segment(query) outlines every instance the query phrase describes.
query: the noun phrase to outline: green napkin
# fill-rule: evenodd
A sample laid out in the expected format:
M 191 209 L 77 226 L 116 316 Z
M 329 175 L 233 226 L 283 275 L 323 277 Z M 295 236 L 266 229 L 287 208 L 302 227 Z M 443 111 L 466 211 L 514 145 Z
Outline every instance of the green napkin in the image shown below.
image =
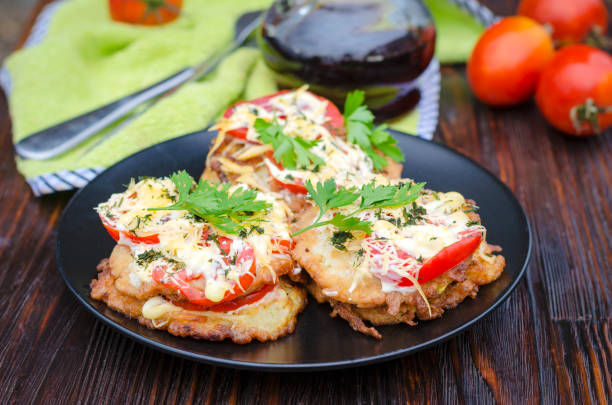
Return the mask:
M 185 0 L 182 16 L 173 23 L 153 28 L 117 23 L 109 18 L 107 0 L 67 0 L 58 9 L 52 19 L 44 40 L 39 44 L 16 52 L 7 59 L 5 64 L 10 73 L 12 88 L 9 100 L 15 142 L 37 131 L 105 104 L 149 85 L 187 66 L 195 64 L 231 40 L 236 18 L 245 12 L 266 7 L 271 0 Z M 257 97 L 276 91 L 276 84 L 256 49 L 244 48 L 229 56 L 216 71 L 198 82 L 188 84 L 119 130 L 111 137 L 92 148 L 107 132 L 97 135 L 78 147 L 56 158 L 43 161 L 17 159 L 18 170 L 28 179 L 45 174 L 84 168 L 103 168 L 153 144 L 204 128 L 235 100 Z M 437 56 L 441 61 L 452 62 L 465 60 L 482 27 L 466 14 L 443 0 L 426 0 L 434 15 L 438 28 Z M 392 123 L 395 128 L 414 133 L 419 119 L 416 111 Z
M 435 53 L 440 63 L 461 63 L 467 61 L 475 44 L 484 28 L 476 19 L 463 11 L 456 5 L 444 0 L 423 0 L 431 12 L 435 22 L 437 34 L 436 43 L 436 49 Z

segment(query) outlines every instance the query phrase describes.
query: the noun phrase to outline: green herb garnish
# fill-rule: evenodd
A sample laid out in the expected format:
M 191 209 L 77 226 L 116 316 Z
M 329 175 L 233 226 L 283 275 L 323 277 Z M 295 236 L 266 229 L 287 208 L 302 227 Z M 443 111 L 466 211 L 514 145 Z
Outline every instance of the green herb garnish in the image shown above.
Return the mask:
M 346 245 L 345 247 L 346 242 L 350 239 L 353 239 L 354 237 L 352 233 L 347 231 L 335 231 L 332 236 L 330 240 L 331 243 L 336 249 L 341 250 L 346 250 Z
M 254 128 L 258 132 L 260 141 L 266 144 L 271 144 L 274 150 L 273 157 L 286 168 L 291 170 L 300 169 L 304 169 L 311 165 L 319 166 L 325 164 L 324 160 L 309 150 L 319 142 L 319 140 L 307 140 L 299 136 L 293 137 L 288 136 L 283 133 L 283 127 L 276 122 L 268 122 L 262 119 L 257 118 L 254 124 Z
M 426 219 L 421 215 L 425 215 L 427 212 L 425 208 L 421 206 L 416 204 L 416 202 L 412 202 L 412 207 L 408 210 L 405 206 L 402 212 L 405 220 L 404 226 L 409 225 L 416 225 L 418 220 L 419 221 Z
M 377 185 L 373 182 L 363 185 L 360 189 L 337 187 L 334 179 L 328 179 L 324 183 L 318 182 L 315 187 L 310 180 L 306 181 L 305 186 L 313 200 L 319 208 L 319 214 L 313 223 L 293 234 L 295 236 L 314 228 L 332 224 L 341 231 L 361 231 L 372 234 L 371 222 L 361 220 L 353 215 L 366 210 L 389 207 L 402 206 L 412 203 L 417 199 L 425 183 L 401 183 L 397 185 Z M 350 205 L 359 199 L 361 200 L 358 208 L 349 214 L 336 213 L 330 220 L 320 221 L 326 212 L 332 209 Z
M 377 149 L 390 158 L 395 161 L 400 162 L 404 160 L 404 156 L 400 149 L 397 145 L 397 141 L 386 131 L 387 125 L 381 125 L 374 128 L 374 116 L 370 110 L 364 105 L 365 93 L 359 89 L 347 94 L 344 109 L 344 115 L 348 141 L 358 145 L 371 158 L 375 170 L 379 171 L 388 165 L 387 160 L 376 152 L 373 148 Z
M 244 229 L 243 222 L 260 220 L 257 216 L 270 209 L 271 205 L 265 201 L 256 200 L 258 194 L 256 190 L 243 188 L 238 188 L 230 193 L 230 183 L 213 184 L 201 179 L 196 185 L 193 179 L 185 170 L 172 175 L 171 179 L 176 186 L 179 195 L 176 203 L 167 207 L 155 208 L 149 208 L 149 210 L 185 210 L 223 231 L 230 234 L 238 234 Z
M 144 267 L 145 267 L 154 261 L 159 259 L 164 258 L 164 256 L 161 252 L 150 249 L 138 255 L 137 256 L 136 261 L 139 266 Z

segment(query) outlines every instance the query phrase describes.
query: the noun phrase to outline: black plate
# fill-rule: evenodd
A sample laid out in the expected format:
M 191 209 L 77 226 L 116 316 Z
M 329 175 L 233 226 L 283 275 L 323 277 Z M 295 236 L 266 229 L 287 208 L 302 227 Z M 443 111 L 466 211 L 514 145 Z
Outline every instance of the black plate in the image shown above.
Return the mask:
M 528 221 L 521 207 L 509 189 L 489 172 L 471 160 L 446 147 L 403 134 L 395 133 L 406 156 L 404 176 L 427 182 L 427 188 L 443 191 L 455 190 L 478 201 L 482 220 L 488 230 L 488 242 L 502 246 L 508 264 L 501 278 L 489 285 L 482 287 L 476 299 L 468 299 L 455 309 L 447 311 L 441 319 L 420 323 L 416 328 L 405 325 L 378 327 L 384 338 L 379 341 L 353 331 L 344 320 L 329 318 L 330 307 L 311 301 L 299 319 L 295 333 L 274 342 L 239 345 L 228 342 L 211 342 L 173 336 L 164 331 L 150 330 L 89 298 L 89 283 L 96 275 L 95 268 L 99 261 L 109 255 L 115 243 L 104 230 L 93 208 L 115 192 L 120 192 L 133 176 L 164 176 L 184 168 L 195 178 L 203 171 L 205 156 L 215 132 L 199 132 L 159 144 L 126 159 L 105 171 L 74 196 L 65 210 L 59 224 L 57 244 L 57 261 L 59 269 L 70 290 L 97 317 L 131 338 L 160 350 L 194 360 L 235 368 L 288 371 L 342 368 L 383 361 L 418 351 L 449 338 L 469 327 L 499 305 L 511 292 L 524 274 L 531 250 L 531 235 Z

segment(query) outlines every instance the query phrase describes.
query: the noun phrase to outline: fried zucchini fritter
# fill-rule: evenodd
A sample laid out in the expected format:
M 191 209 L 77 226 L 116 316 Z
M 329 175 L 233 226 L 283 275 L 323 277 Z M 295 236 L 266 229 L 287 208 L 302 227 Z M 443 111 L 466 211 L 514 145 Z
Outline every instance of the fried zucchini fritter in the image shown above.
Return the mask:
M 377 338 L 382 337 L 375 328 L 367 326 L 364 320 L 374 325 L 406 323 L 410 325 L 416 324 L 415 319 L 428 320 L 440 317 L 446 309 L 454 308 L 467 297 L 475 298 L 479 286 L 492 282 L 500 276 L 505 266 L 504 256 L 492 254 L 502 249 L 487 243 L 483 236 L 475 251 L 461 263 L 430 280 L 420 283 L 417 288 L 411 283 L 401 284 L 403 269 L 419 268 L 422 263 L 465 235 L 477 234 L 484 229 L 480 224 L 478 215 L 473 210 L 476 204 L 470 200 L 465 201 L 459 193 L 436 193 L 426 190 L 409 211 L 397 208 L 363 214 L 372 222 L 373 234 L 355 233 L 345 236 L 343 245 L 334 240 L 335 232 L 339 232 L 329 225 L 312 229 L 294 237 L 295 245 L 292 254 L 297 263 L 307 272 L 308 277 L 301 276 L 301 280 L 318 302 L 328 302 L 333 309 L 332 316 L 338 315 L 349 322 L 353 329 Z M 318 208 L 312 207 L 299 217 L 293 231 L 309 226 L 318 214 Z M 381 245 L 393 247 L 382 253 Z
M 91 282 L 91 297 L 104 302 L 113 309 L 131 318 L 137 319 L 141 324 L 153 329 L 165 330 L 176 336 L 187 336 L 216 341 L 228 339 L 240 344 L 249 343 L 254 339 L 260 341 L 275 340 L 294 331 L 297 320 L 297 316 L 304 308 L 307 302 L 304 290 L 282 279 L 278 283 L 271 292 L 255 303 L 230 312 L 194 311 L 172 304 L 171 300 L 176 297 L 164 295 L 164 291 L 151 286 L 143 286 L 142 291 L 126 290 L 119 280 L 127 267 L 119 268 L 114 266 L 126 266 L 126 257 L 119 253 L 120 258 L 105 259 L 98 265 L 99 277 Z M 124 291 L 134 292 L 133 296 Z

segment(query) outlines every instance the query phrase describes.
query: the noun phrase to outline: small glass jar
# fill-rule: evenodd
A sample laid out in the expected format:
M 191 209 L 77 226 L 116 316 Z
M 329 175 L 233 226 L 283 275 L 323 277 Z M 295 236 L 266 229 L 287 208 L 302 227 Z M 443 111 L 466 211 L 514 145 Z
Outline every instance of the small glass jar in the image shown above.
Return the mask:
M 276 74 L 279 86 L 293 88 L 308 82 L 312 91 L 331 100 L 341 107 L 348 92 L 357 89 L 365 90 L 366 102 L 379 120 L 385 120 L 409 111 L 415 107 L 420 97 L 416 81 L 432 60 L 435 44 L 435 28 L 429 10 L 418 0 L 286 0 L 276 2 L 268 11 L 258 37 L 258 43 L 267 64 Z

